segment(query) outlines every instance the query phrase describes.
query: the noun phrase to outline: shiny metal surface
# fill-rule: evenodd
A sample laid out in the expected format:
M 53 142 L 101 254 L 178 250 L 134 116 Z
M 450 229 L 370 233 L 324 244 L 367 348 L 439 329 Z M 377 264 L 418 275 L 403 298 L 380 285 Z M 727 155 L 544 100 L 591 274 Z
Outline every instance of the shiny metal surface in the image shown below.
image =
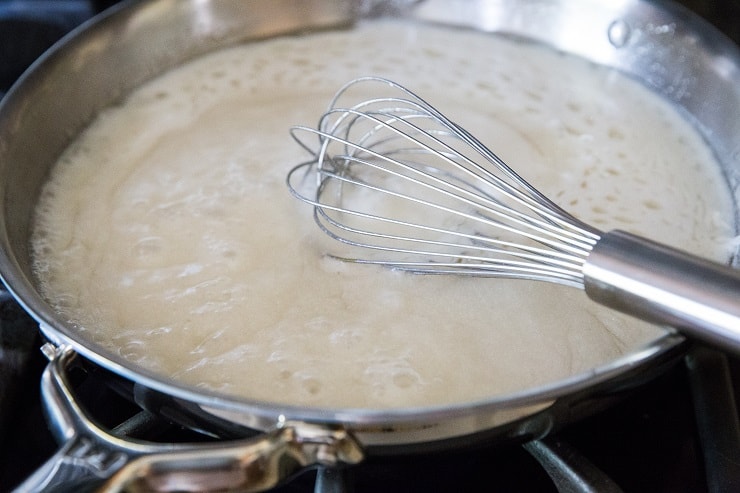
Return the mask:
M 115 492 L 126 491 L 262 491 L 275 487 L 291 475 L 309 466 L 320 465 L 330 467 L 357 463 L 363 459 L 363 452 L 359 444 L 343 429 L 301 423 L 281 422 L 274 430 L 251 439 L 219 442 L 207 444 L 163 444 L 138 441 L 109 434 L 93 422 L 76 402 L 67 374 L 76 354 L 70 350 L 49 345 L 43 348 L 50 362 L 42 378 L 42 394 L 56 434 L 63 445 L 55 455 L 18 487 L 16 491 L 46 491 L 105 480 L 99 491 Z
M 330 256 L 349 263 L 372 264 L 416 274 L 441 274 L 543 281 L 584 289 L 592 300 L 645 320 L 681 330 L 730 351 L 740 352 L 740 271 L 622 231 L 601 232 L 563 210 L 524 179 L 482 143 L 412 91 L 392 81 L 372 76 L 350 81 L 339 90 L 316 127 L 295 126 L 291 132 L 298 143 L 311 153 L 311 159 L 293 168 L 287 175 L 287 185 L 293 196 L 313 207 L 315 224 L 341 248 Z M 364 94 L 358 98 L 353 92 L 360 87 Z
M 596 369 L 550 385 L 501 396 L 483 402 L 430 409 L 405 409 L 390 411 L 300 408 L 235 398 L 188 387 L 131 364 L 81 336 L 53 313 L 36 291 L 30 269 L 27 241 L 31 215 L 41 184 L 60 151 L 101 110 L 144 81 L 177 64 L 222 45 L 285 33 L 350 25 L 356 18 L 356 4 L 338 1 L 238 0 L 201 1 L 151 0 L 115 9 L 65 40 L 37 62 L 0 103 L 0 274 L 12 293 L 38 321 L 45 336 L 58 347 L 71 348 L 96 363 L 176 400 L 197 404 L 204 413 L 227 418 L 254 429 L 273 430 L 283 420 L 338 425 L 349 432 L 365 447 L 399 446 L 461 438 L 507 425 L 506 437 L 540 437 L 551 431 L 554 418 L 545 412 L 618 382 L 628 382 L 632 371 L 646 371 L 679 347 L 682 338 L 671 335 Z M 695 119 L 724 165 L 731 186 L 737 192 L 740 173 L 740 120 L 739 57 L 737 47 L 686 13 L 668 4 L 637 1 L 603 2 L 433 0 L 421 3 L 404 15 L 419 21 L 457 24 L 539 40 L 628 72 L 673 100 Z
M 539 462 L 552 479 L 559 491 L 573 493 L 622 493 L 623 490 L 608 477 L 604 476 L 593 464 L 565 443 L 545 439 L 526 443 L 522 446 Z
M 740 270 L 714 263 L 621 231 L 612 231 L 603 235 L 586 260 L 583 269 L 586 293 L 597 302 L 655 323 L 667 325 L 722 349 L 738 354 L 740 350 Z
M 313 207 L 315 224 L 341 248 L 338 253 L 329 252 L 337 259 L 353 263 L 372 264 L 419 274 L 450 274 L 546 281 L 573 287 L 583 287 L 583 264 L 599 238 L 598 231 L 578 220 L 559 207 L 528 183 L 473 135 L 453 122 L 417 94 L 393 81 L 377 77 L 363 77 L 348 82 L 337 93 L 316 127 L 296 126 L 291 129 L 292 137 L 311 154 L 311 159 L 295 167 L 288 173 L 286 181 L 292 195 Z
M 492 2 L 440 1 L 424 2 L 414 13 L 416 18 L 509 34 L 544 43 L 631 75 L 684 110 L 689 118 L 694 119 L 724 165 L 733 191 L 738 192 L 740 156 L 740 121 L 734 116 L 740 114 L 740 92 L 737 85 L 740 75 L 738 46 L 705 22 L 677 4 L 662 0 L 650 1 L 632 0 L 575 2 L 563 0 L 545 1 L 496 0 Z

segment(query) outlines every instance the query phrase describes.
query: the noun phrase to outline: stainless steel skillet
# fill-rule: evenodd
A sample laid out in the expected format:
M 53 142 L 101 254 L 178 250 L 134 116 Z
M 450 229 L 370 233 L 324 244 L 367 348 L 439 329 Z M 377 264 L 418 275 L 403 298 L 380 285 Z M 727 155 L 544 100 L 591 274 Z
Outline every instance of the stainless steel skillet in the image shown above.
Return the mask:
M 480 438 L 530 438 L 544 435 L 595 394 L 635 379 L 635 375 L 657 368 L 678 349 L 683 339 L 672 334 L 588 373 L 480 402 L 433 408 L 386 411 L 302 408 L 232 398 L 191 388 L 135 366 L 81 336 L 56 316 L 36 291 L 30 270 L 28 237 L 31 214 L 41 185 L 60 152 L 97 113 L 149 78 L 202 53 L 240 41 L 316 29 L 348 27 L 364 12 L 387 13 L 400 2 L 371 4 L 330 1 L 195 1 L 157 0 L 126 5 L 111 12 L 80 30 L 47 53 L 10 92 L 0 108 L 0 273 L 9 290 L 37 320 L 50 343 L 45 350 L 51 361 L 43 383 L 58 434 L 67 441 L 57 460 L 63 461 L 75 454 L 95 476 L 107 477 L 119 471 L 112 482 L 118 485 L 151 479 L 152 471 L 178 471 L 182 464 L 234 465 L 255 467 L 264 462 L 263 483 L 246 474 L 242 479 L 245 488 L 264 488 L 282 479 L 287 472 L 316 463 L 351 463 L 374 451 L 464 441 L 473 436 Z M 438 1 L 415 4 L 402 14 L 422 22 L 440 22 L 489 31 L 498 31 L 538 40 L 630 74 L 673 101 L 694 118 L 725 167 L 729 184 L 737 193 L 740 174 L 740 87 L 740 58 L 737 47 L 684 10 L 670 4 L 641 2 L 535 1 L 524 2 Z M 125 442 L 104 435 L 86 420 L 66 387 L 66 369 L 77 354 L 207 417 L 265 432 L 244 442 L 219 444 L 206 450 Z M 292 467 L 276 468 L 278 462 Z

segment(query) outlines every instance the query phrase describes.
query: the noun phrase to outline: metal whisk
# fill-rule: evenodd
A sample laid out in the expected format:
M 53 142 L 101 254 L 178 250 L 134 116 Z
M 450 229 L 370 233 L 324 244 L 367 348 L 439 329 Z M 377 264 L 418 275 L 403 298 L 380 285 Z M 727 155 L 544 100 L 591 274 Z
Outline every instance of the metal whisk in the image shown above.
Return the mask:
M 292 168 L 286 180 L 293 196 L 314 206 L 314 217 L 321 230 L 349 249 L 331 255 L 346 261 L 375 264 L 422 274 L 456 274 L 541 280 L 582 288 L 594 301 L 653 322 L 669 325 L 724 347 L 740 351 L 740 271 L 690 255 L 622 231 L 602 232 L 571 216 L 524 180 L 477 139 L 406 88 L 383 78 L 370 77 L 353 80 L 339 90 L 317 128 L 297 126 L 290 130 L 295 140 L 312 154 L 312 160 Z

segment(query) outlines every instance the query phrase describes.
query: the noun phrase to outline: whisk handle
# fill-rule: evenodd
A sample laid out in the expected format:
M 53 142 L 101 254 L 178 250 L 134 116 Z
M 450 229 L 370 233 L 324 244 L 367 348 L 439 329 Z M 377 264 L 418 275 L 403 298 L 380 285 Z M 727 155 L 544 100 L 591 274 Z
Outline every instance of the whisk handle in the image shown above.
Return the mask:
M 709 261 L 626 232 L 616 230 L 603 235 L 587 258 L 583 268 L 585 291 L 591 299 L 601 304 L 652 322 L 672 326 L 690 336 L 703 340 L 721 348 L 740 353 L 740 270 Z

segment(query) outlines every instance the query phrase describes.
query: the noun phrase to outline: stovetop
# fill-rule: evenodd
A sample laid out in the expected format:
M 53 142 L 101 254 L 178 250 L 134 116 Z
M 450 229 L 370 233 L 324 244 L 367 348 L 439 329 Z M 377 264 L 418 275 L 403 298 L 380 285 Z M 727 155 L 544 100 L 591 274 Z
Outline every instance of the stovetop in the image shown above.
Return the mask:
M 662 376 L 636 390 L 605 411 L 569 426 L 549 438 L 551 444 L 573 447 L 626 492 L 705 492 L 740 491 L 740 431 L 734 397 L 740 390 L 740 359 L 696 347 Z M 371 458 L 343 474 L 349 491 L 415 492 L 470 491 L 558 491 L 543 467 L 523 448 L 516 445 L 482 445 L 451 451 Z M 0 295 L 0 492 L 13 489 L 59 448 L 46 426 L 39 395 L 39 380 L 46 360 L 38 349 L 43 343 L 35 324 L 7 294 Z M 0 97 L 29 64 L 61 36 L 116 0 L 0 0 Z M 112 426 L 137 409 L 114 391 L 83 379 L 76 388 L 81 400 L 94 415 L 98 412 L 104 425 Z M 736 41 L 740 43 L 740 3 L 734 0 L 708 2 L 684 0 L 684 4 L 710 21 Z M 156 440 L 188 441 L 209 439 L 178 426 L 161 421 L 157 429 Z M 318 473 L 310 470 L 277 490 L 285 493 L 313 491 Z

